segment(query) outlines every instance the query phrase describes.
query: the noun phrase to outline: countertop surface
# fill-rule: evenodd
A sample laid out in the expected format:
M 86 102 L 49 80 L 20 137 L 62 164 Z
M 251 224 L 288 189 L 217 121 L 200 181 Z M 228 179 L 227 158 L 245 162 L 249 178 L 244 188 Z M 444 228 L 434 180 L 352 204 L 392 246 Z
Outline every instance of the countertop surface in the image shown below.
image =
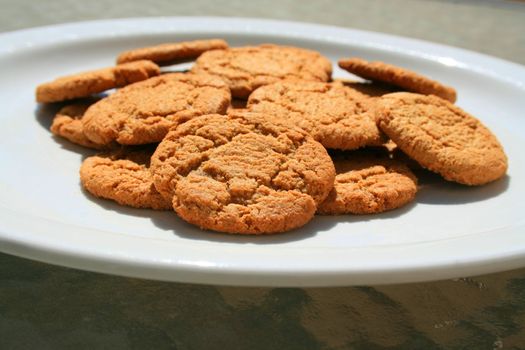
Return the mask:
M 401 285 L 323 288 L 247 288 L 159 282 L 99 274 L 54 266 L 0 253 L 0 349 L 94 349 L 98 348 L 215 349 L 525 349 L 525 269 L 445 281 Z M 109 18 L 161 16 L 226 16 L 282 19 L 334 25 L 406 36 L 474 50 L 525 65 L 525 3 L 518 1 L 464 1 L 366 0 L 309 2 L 288 0 L 272 1 L 186 1 L 129 2 L 55 0 L 42 2 L 0 0 L 0 32 L 51 24 Z

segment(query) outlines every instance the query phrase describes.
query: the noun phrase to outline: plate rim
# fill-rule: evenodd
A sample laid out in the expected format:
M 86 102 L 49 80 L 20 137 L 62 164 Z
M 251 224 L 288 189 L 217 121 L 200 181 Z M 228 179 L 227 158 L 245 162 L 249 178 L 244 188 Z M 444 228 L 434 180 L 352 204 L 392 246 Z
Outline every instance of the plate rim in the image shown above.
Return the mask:
M 355 269 L 343 263 L 339 268 L 302 270 L 298 268 L 289 269 L 274 267 L 271 271 L 251 266 L 238 266 L 219 260 L 198 262 L 148 259 L 135 257 L 131 260 L 112 251 L 75 251 L 78 245 L 68 245 L 64 242 L 48 240 L 53 232 L 47 232 L 43 242 L 41 236 L 29 242 L 8 232 L 16 228 L 15 218 L 8 216 L 6 208 L 0 207 L 0 251 L 11 254 L 64 266 L 99 272 L 135 277 L 182 282 L 247 286 L 343 286 L 361 284 L 385 284 L 424 281 L 464 276 L 483 265 L 484 273 L 500 271 L 525 266 L 525 247 L 480 260 L 473 256 L 468 259 L 447 260 L 437 264 L 412 266 L 407 261 L 385 268 L 363 268 Z M 110 37 L 131 37 L 137 34 L 181 33 L 175 22 L 189 33 L 197 34 L 188 23 L 207 23 L 200 32 L 209 32 L 211 26 L 219 26 L 223 33 L 249 28 L 240 34 L 280 35 L 287 38 L 299 37 L 305 39 L 304 33 L 291 36 L 282 32 L 282 28 L 307 29 L 307 33 L 315 30 L 318 36 L 313 39 L 327 40 L 327 34 L 332 42 L 352 44 L 365 37 L 373 39 L 364 46 L 385 50 L 397 51 L 415 45 L 425 52 L 424 59 L 437 60 L 454 57 L 455 64 L 462 64 L 455 57 L 477 60 L 479 66 L 464 67 L 478 73 L 492 76 L 497 72 L 498 78 L 503 72 L 504 81 L 525 90 L 525 66 L 484 54 L 422 40 L 347 28 L 308 23 L 250 18 L 212 17 L 146 17 L 74 22 L 30 28 L 0 33 L 0 43 L 12 41 L 16 44 L 0 49 L 0 57 L 39 46 L 45 47 L 54 44 L 64 45 L 86 39 L 107 38 L 108 34 L 99 32 L 94 36 L 77 34 L 95 26 L 98 30 L 113 27 Z M 338 40 L 337 34 L 351 34 L 352 39 Z M 375 40 L 389 40 L 394 44 L 384 45 L 378 44 Z M 57 32 L 68 33 L 64 42 L 59 35 L 50 35 Z M 145 28 L 160 24 L 155 30 L 145 33 Z M 36 38 L 51 38 L 38 43 L 30 42 Z M 512 237 L 519 243 L 523 243 L 520 236 Z M 268 24 L 274 25 L 273 30 L 267 31 Z M 411 53 L 422 57 L 416 49 Z M 446 240 L 461 240 L 462 236 Z M 126 241 L 132 237 L 120 237 Z M 171 28 L 162 27 L 171 23 Z M 378 247 L 379 254 L 385 253 Z M 487 69 L 485 64 L 490 64 L 491 68 Z M 304 252 L 309 248 L 300 248 Z M 512 72 L 512 77 L 505 75 Z

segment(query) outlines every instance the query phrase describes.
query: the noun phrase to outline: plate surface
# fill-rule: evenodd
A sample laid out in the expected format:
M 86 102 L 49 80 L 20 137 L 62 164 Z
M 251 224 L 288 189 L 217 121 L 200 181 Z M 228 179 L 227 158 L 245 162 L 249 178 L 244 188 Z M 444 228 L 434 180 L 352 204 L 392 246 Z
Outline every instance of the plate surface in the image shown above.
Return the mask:
M 253 286 L 323 286 L 396 283 L 441 279 L 494 272 L 525 266 L 525 117 L 525 67 L 464 50 L 398 37 L 326 26 L 250 19 L 192 17 L 187 18 L 133 19 L 90 22 L 53 26 L 0 34 L 0 65 L 2 80 L 0 99 L 2 105 L 0 137 L 0 251 L 60 265 L 113 274 L 172 281 Z M 458 88 L 458 105 L 476 116 L 498 136 L 508 154 L 510 167 L 504 179 L 480 188 L 470 188 L 429 178 L 423 180 L 415 203 L 399 210 L 372 216 L 317 217 L 304 228 L 285 234 L 266 237 L 240 237 L 201 231 L 183 222 L 172 213 L 125 208 L 108 201 L 95 199 L 82 191 L 78 174 L 80 163 L 90 152 L 52 137 L 48 130 L 55 107 L 39 107 L 34 101 L 34 89 L 38 84 L 66 74 L 112 65 L 117 54 L 127 49 L 165 42 L 211 37 L 223 37 L 233 46 L 268 42 L 293 45 L 318 50 L 336 62 L 338 58 L 356 56 L 404 66 Z M 334 77 L 351 77 L 348 73 L 335 68 Z

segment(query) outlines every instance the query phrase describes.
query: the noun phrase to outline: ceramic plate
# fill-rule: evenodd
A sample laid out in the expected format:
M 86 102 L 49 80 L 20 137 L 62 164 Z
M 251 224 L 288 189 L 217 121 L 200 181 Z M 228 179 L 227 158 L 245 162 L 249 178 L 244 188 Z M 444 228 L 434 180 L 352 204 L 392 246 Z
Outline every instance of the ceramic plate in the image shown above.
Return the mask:
M 266 20 L 194 17 L 190 18 L 131 19 L 66 24 L 0 34 L 1 103 L 0 154 L 0 250 L 7 253 L 60 265 L 113 274 L 172 281 L 253 286 L 324 286 L 413 282 L 488 273 L 525 266 L 525 117 L 525 67 L 468 51 L 411 39 L 334 27 Z M 112 65 L 118 53 L 127 49 L 159 43 L 210 37 L 223 37 L 233 46 L 271 42 L 318 50 L 336 62 L 338 58 L 352 56 L 384 61 L 409 68 L 455 87 L 459 96 L 457 104 L 483 121 L 500 139 L 509 157 L 510 165 L 507 177 L 486 186 L 472 188 L 442 181 L 436 177 L 421 179 L 421 188 L 414 203 L 401 209 L 374 216 L 317 217 L 307 226 L 289 233 L 265 237 L 232 236 L 202 231 L 183 222 L 173 213 L 125 208 L 108 201 L 96 199 L 81 190 L 78 173 L 82 159 L 93 153 L 51 136 L 48 130 L 56 106 L 38 106 L 34 100 L 34 90 L 38 84 L 62 75 Z M 334 77 L 351 77 L 348 73 L 335 68 Z

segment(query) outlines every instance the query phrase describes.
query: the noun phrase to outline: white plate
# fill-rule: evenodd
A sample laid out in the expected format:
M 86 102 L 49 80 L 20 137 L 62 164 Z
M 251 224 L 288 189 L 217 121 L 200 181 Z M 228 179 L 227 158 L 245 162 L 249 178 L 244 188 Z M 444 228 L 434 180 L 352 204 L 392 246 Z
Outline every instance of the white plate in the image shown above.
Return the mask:
M 67 266 L 100 272 L 162 280 L 216 284 L 283 286 L 323 286 L 409 282 L 440 279 L 493 272 L 525 266 L 525 135 L 525 68 L 512 63 L 455 48 L 392 36 L 325 26 L 263 20 L 195 17 L 190 18 L 130 19 L 67 24 L 0 34 L 1 103 L 0 154 L 0 250 L 7 253 Z M 267 237 L 240 237 L 201 231 L 183 222 L 172 213 L 124 208 L 107 201 L 94 199 L 80 189 L 78 171 L 82 158 L 91 153 L 51 136 L 48 130 L 53 108 L 38 108 L 34 101 L 34 86 L 61 75 L 111 65 L 118 53 L 126 49 L 164 42 L 222 36 L 234 46 L 267 42 L 296 45 L 321 51 L 335 62 L 340 57 L 359 56 L 405 66 L 457 88 L 460 106 L 477 116 L 499 137 L 510 159 L 508 177 L 484 187 L 472 188 L 426 179 L 414 205 L 376 216 L 317 217 L 305 227 L 290 233 Z M 334 76 L 349 76 L 336 68 Z

